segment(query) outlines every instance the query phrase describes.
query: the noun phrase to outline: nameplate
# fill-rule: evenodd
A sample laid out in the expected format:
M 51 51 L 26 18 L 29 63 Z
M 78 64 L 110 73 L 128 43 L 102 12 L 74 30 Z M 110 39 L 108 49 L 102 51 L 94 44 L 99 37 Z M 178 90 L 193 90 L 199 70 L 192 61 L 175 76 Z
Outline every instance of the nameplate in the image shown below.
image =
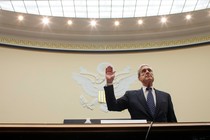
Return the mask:
M 116 124 L 118 124 L 125 123 L 123 124 L 136 123 L 147 123 L 147 120 L 101 120 L 101 124 L 107 124 L 109 123 L 114 124 L 112 123 Z

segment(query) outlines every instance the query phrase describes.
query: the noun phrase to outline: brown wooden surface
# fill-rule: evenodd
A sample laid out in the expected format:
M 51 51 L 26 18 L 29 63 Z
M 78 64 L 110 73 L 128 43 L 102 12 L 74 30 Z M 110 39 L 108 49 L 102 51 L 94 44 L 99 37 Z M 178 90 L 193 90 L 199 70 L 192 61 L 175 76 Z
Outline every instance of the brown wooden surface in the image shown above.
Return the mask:
M 68 138 L 77 139 L 100 139 L 104 138 L 113 139 L 125 138 L 134 139 L 140 139 L 138 138 L 144 139 L 149 128 L 151 124 L 150 123 L 142 124 L 8 124 L 0 123 L 0 138 L 3 137 L 10 139 L 47 139 L 45 138 L 54 139 L 70 139 Z M 210 139 L 210 122 L 186 122 L 184 123 L 153 123 L 148 136 L 148 139 L 178 139 L 201 140 L 206 140 Z

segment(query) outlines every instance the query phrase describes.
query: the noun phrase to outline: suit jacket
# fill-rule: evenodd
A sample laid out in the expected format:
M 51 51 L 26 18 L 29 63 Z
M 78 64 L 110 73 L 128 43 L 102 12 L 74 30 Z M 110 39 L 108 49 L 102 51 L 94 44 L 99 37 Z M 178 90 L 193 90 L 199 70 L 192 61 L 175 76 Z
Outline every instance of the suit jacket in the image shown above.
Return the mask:
M 139 90 L 134 90 L 126 91 L 126 92 L 123 96 L 118 99 L 117 100 L 114 94 L 114 90 L 113 85 L 109 85 L 111 86 L 106 86 L 104 87 L 107 105 L 109 111 L 121 111 L 125 109 L 128 109 L 129 113 L 130 113 L 131 119 L 146 119 L 147 121 L 160 122 L 177 122 L 177 121 L 173 107 L 172 100 L 171 102 L 171 97 L 168 93 L 161 91 L 155 89 L 156 99 L 156 111 L 154 117 L 151 114 L 147 105 L 147 103 L 142 88 Z

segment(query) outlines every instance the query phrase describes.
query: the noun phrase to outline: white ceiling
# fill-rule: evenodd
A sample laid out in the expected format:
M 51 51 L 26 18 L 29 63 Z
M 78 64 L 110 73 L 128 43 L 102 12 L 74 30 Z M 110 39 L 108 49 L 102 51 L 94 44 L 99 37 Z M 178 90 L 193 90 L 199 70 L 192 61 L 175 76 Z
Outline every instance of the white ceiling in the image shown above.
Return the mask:
M 183 13 L 205 9 L 210 8 L 210 0 L 0 0 L 0 8 L 3 10 L 39 15 L 50 16 L 66 17 L 75 18 L 123 18 L 142 17 L 155 16 L 172 14 Z
M 210 4 L 210 0 L 67 0 L 18 0 L 0 0 L 0 44 L 10 44 L 20 46 L 50 48 L 54 49 L 55 48 L 71 50 L 75 49 L 82 50 L 86 49 L 107 50 L 136 49 L 147 48 L 158 48 L 180 46 L 206 42 L 209 42 L 210 38 L 210 14 L 209 10 Z M 43 25 L 42 21 L 43 15 L 50 17 L 50 23 L 47 25 Z M 90 18 L 96 18 L 97 26 L 95 27 L 90 26 Z M 166 24 L 163 24 L 159 21 L 163 14 L 168 20 Z M 67 22 L 68 18 L 72 17 L 73 24 L 68 26 Z M 21 13 L 24 17 L 24 21 L 19 21 L 17 17 Z M 116 19 L 120 21 L 120 25 L 116 27 L 113 23 Z M 186 20 L 186 16 L 189 12 L 192 16 L 191 20 Z M 144 23 L 141 25 L 137 24 L 140 16 Z

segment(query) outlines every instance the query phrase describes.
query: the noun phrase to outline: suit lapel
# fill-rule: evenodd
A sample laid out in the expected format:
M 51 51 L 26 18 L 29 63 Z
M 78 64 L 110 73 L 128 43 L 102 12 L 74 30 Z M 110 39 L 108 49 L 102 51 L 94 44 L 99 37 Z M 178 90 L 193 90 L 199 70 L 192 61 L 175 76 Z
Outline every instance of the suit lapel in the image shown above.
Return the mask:
M 160 95 L 158 90 L 154 89 L 155 90 L 156 102 L 156 108 L 154 117 L 155 119 L 159 111 L 160 103 L 160 96 L 158 95 Z

